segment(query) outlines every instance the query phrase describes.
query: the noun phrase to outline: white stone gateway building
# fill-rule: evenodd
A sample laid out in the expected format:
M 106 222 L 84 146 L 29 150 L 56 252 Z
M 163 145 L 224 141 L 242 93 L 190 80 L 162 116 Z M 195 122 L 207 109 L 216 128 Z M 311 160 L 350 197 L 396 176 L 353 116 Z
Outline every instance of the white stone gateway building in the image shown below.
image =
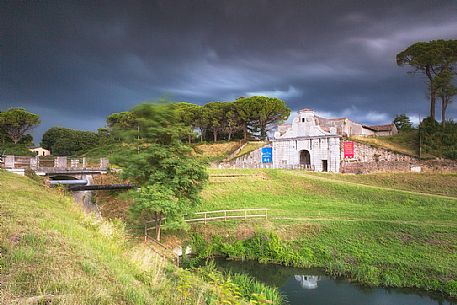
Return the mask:
M 272 142 L 273 168 L 302 168 L 320 172 L 339 172 L 340 168 L 340 138 L 335 127 L 329 128 L 329 132 L 323 130 L 318 124 L 314 111 L 307 109 L 302 109 L 294 119 L 292 124 L 279 125 Z

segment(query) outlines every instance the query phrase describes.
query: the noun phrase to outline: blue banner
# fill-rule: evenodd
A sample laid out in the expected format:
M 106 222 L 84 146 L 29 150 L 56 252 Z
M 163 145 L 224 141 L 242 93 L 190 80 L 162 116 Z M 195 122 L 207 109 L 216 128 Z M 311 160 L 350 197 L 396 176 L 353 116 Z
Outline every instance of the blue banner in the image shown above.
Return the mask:
M 270 147 L 263 147 L 261 151 L 262 159 L 262 163 L 272 163 L 272 148 Z

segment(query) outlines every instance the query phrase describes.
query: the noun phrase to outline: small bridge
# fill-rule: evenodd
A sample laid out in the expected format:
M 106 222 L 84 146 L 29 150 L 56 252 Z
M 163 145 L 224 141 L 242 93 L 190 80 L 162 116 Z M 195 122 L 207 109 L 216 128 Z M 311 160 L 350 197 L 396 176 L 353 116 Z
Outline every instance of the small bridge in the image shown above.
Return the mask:
M 16 156 L 8 155 L 0 157 L 0 168 L 6 169 L 6 170 L 20 174 L 24 174 L 26 169 L 32 169 L 37 175 L 44 176 L 70 176 L 72 177 L 86 175 L 103 174 L 107 173 L 109 162 L 107 158 L 101 158 L 95 162 L 88 162 L 88 158 L 69 158 L 64 156 L 50 157 L 43 157 L 37 156 L 33 157 L 25 156 Z

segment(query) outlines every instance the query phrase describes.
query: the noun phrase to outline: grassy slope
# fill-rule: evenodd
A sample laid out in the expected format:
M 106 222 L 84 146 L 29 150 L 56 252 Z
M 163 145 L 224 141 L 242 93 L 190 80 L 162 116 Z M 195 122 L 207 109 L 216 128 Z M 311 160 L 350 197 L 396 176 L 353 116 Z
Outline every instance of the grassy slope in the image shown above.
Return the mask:
M 368 144 L 395 152 L 411 156 L 418 157 L 419 144 L 418 141 L 418 135 L 417 131 L 413 131 L 409 132 L 405 132 L 397 134 L 398 135 L 379 137 L 365 137 L 357 136 L 351 137 L 351 139 L 359 142 Z
M 353 175 L 347 174 L 343 175 L 339 174 L 323 173 L 311 173 L 309 174 L 328 179 L 336 180 L 375 186 L 386 188 L 390 188 L 421 193 L 427 193 L 453 197 L 457 197 L 457 173 L 448 173 L 444 174 L 436 173 L 376 173 L 360 175 Z
M 218 162 L 229 156 L 233 152 L 240 147 L 240 141 L 231 141 L 229 142 L 208 143 L 206 144 L 197 144 L 193 146 L 196 156 L 204 158 L 209 161 Z
M 235 158 L 248 154 L 253 151 L 267 144 L 267 142 L 263 141 L 250 141 L 236 154 Z
M 210 229 L 196 228 L 204 232 L 217 232 L 226 237 L 245 237 L 260 227 L 265 229 L 274 231 L 284 239 L 296 242 L 296 247 L 308 247 L 313 255 L 309 265 L 324 267 L 347 274 L 365 283 L 415 287 L 440 290 L 457 297 L 457 199 L 412 193 L 399 190 L 382 189 L 365 185 L 333 180 L 304 172 L 296 171 L 265 170 L 260 172 L 253 170 L 213 170 L 212 173 L 250 173 L 254 176 L 230 178 L 213 178 L 204 192 L 204 203 L 199 209 L 204 210 L 229 209 L 249 207 L 269 208 L 270 221 L 251 225 L 249 223 L 238 225 L 234 222 L 212 224 Z M 441 193 L 439 180 L 447 181 L 448 176 L 434 177 L 434 182 L 428 184 L 427 191 Z M 455 196 L 455 191 L 449 185 L 445 194 Z M 414 178 L 410 185 L 419 185 Z M 368 178 L 369 183 L 374 184 L 379 183 Z M 407 187 L 408 182 L 403 182 L 402 187 Z
M 0 304 L 22 304 L 42 298 L 41 302 L 48 304 L 174 304 L 203 304 L 210 286 L 193 276 L 168 264 L 143 245 L 127 240 L 121 226 L 104 221 L 99 221 L 83 214 L 79 208 L 67 197 L 60 194 L 56 191 L 47 189 L 32 180 L 0 171 Z

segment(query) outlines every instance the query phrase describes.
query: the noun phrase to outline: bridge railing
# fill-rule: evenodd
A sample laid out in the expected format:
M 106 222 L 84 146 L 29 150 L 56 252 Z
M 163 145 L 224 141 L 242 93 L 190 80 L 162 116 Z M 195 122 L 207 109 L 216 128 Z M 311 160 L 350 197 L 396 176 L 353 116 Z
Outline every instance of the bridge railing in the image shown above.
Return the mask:
M 27 156 L 16 156 L 9 155 L 1 157 L 0 167 L 8 169 L 24 169 L 29 168 L 33 170 L 37 170 L 43 168 L 75 169 L 89 169 L 108 170 L 109 162 L 107 158 L 100 158 L 98 164 L 92 162 L 88 164 L 88 159 L 84 157 L 82 158 L 71 158 L 63 156 L 49 157 L 41 157 L 37 156 L 33 157 Z

